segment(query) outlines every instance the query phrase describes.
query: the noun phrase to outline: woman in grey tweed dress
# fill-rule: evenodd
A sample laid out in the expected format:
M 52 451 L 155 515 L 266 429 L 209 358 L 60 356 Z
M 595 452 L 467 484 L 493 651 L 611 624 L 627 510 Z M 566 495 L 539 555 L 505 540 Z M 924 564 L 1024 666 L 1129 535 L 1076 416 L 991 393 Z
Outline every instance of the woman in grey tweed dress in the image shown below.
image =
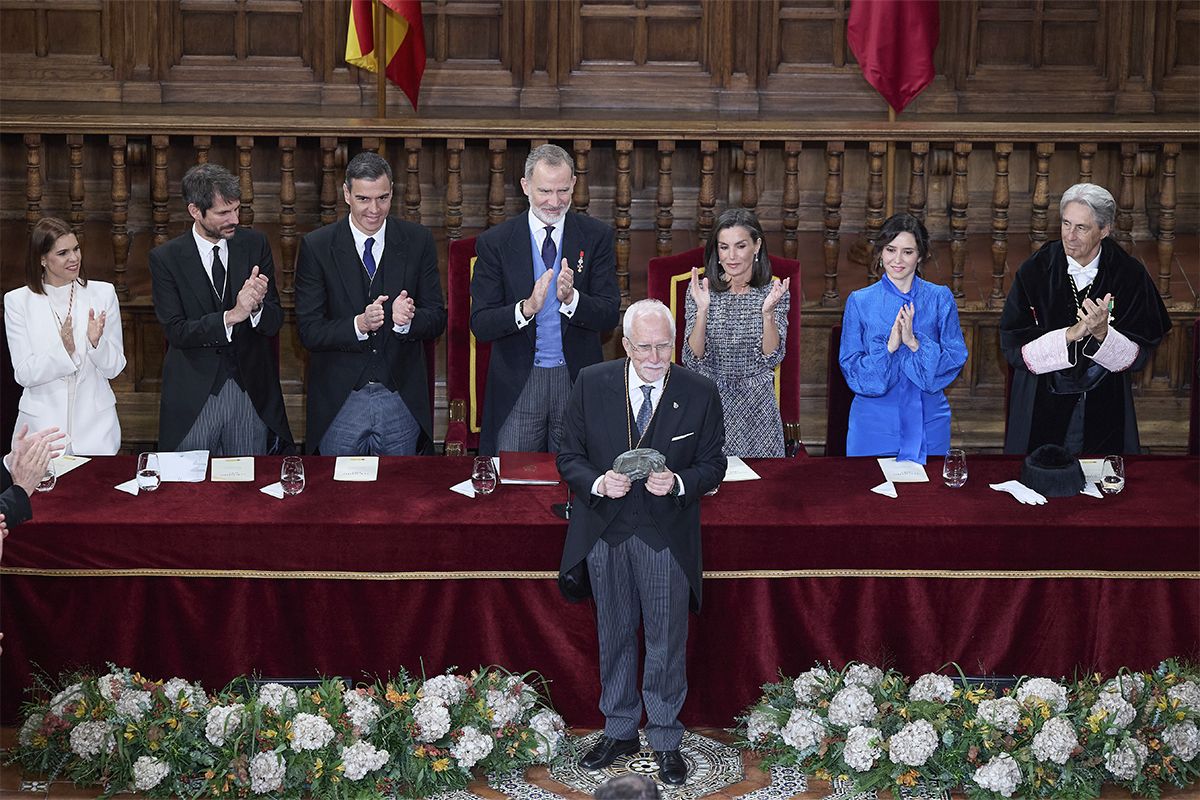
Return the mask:
M 683 365 L 712 379 L 719 389 L 725 421 L 725 455 L 745 457 L 783 457 L 785 453 L 782 422 L 774 390 L 774 368 L 782 362 L 785 352 L 790 279 L 773 281 L 760 222 L 752 211 L 730 208 L 719 217 L 704 252 L 706 277 L 702 278 L 694 268 L 685 304 L 686 322 Z

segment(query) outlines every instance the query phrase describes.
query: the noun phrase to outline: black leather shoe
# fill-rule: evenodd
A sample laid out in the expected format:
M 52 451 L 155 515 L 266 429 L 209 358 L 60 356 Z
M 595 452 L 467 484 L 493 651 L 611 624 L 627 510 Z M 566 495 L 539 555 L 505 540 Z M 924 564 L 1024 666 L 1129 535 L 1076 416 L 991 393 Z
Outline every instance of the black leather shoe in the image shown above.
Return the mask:
M 671 750 L 669 751 L 655 751 L 654 755 L 659 767 L 659 778 L 666 784 L 673 786 L 681 786 L 686 782 L 687 770 L 685 762 L 679 750 Z
M 611 765 L 618 757 L 633 754 L 639 751 L 640 743 L 638 738 L 628 739 L 617 739 L 606 736 L 602 736 L 599 740 L 579 761 L 579 765 L 585 769 L 602 769 Z

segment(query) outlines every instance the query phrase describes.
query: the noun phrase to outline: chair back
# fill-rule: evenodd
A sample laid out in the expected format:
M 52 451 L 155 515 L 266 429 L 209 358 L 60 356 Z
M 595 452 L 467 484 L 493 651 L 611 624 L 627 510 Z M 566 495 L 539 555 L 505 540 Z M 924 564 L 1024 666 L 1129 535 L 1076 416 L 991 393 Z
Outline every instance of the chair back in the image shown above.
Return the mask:
M 1189 455 L 1200 455 L 1200 317 L 1192 323 L 1191 374 L 1189 442 Z
M 778 279 L 791 278 L 791 299 L 788 315 L 788 341 L 784 359 L 775 371 L 775 389 L 787 440 L 799 443 L 801 356 L 800 339 L 803 296 L 800 261 L 771 255 L 772 274 Z M 685 331 L 685 299 L 693 267 L 698 267 L 703 275 L 703 247 L 698 247 L 681 253 L 649 259 L 647 273 L 647 296 L 659 300 L 668 306 L 676 322 L 675 362 L 680 364 Z
M 477 342 L 470 328 L 471 297 L 470 286 L 475 260 L 475 237 L 452 240 L 448 247 L 446 362 L 446 388 L 448 411 L 448 423 L 445 444 L 446 455 L 464 455 L 470 449 L 478 449 L 482 417 L 485 383 L 490 355 L 490 343 Z
M 825 456 L 846 457 L 846 446 L 851 405 L 855 395 L 846 381 L 839 362 L 842 325 L 836 324 L 830 329 L 827 360 L 827 412 Z

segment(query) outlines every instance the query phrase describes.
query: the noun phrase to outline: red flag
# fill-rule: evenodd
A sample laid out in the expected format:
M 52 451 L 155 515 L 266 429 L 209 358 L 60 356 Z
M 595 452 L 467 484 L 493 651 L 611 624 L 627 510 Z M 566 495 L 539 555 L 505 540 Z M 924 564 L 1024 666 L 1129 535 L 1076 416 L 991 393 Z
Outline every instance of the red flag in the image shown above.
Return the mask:
M 415 110 L 417 106 L 420 85 L 426 62 L 426 53 L 420 0 L 376 0 L 384 5 L 387 53 L 384 58 L 386 77 L 406 94 Z M 372 0 L 351 0 L 350 14 L 347 37 L 346 59 L 348 63 L 372 71 L 376 71 L 374 17 Z
M 897 112 L 901 111 L 934 79 L 933 54 L 940 37 L 939 0 L 852 0 L 847 33 L 849 43 L 865 78 Z

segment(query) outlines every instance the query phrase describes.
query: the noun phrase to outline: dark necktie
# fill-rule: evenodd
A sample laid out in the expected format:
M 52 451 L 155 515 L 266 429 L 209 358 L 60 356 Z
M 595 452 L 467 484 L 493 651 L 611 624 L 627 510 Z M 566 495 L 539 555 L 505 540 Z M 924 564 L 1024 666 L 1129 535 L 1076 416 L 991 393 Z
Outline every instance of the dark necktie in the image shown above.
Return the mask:
M 650 422 L 653 414 L 653 408 L 651 400 L 652 385 L 642 385 L 640 388 L 644 395 L 644 399 L 641 405 L 637 416 L 636 423 L 640 436 L 644 435 L 646 428 Z
M 553 226 L 546 226 L 545 230 L 546 234 L 541 249 L 541 258 L 546 269 L 553 270 L 556 264 L 556 248 L 552 236 Z
M 213 249 L 213 257 L 211 270 L 214 289 L 219 299 L 224 303 L 225 293 L 226 271 L 220 257 L 220 247 L 214 244 Z
M 366 238 L 362 258 L 364 266 L 370 279 L 374 278 L 377 267 L 373 253 L 374 237 Z

